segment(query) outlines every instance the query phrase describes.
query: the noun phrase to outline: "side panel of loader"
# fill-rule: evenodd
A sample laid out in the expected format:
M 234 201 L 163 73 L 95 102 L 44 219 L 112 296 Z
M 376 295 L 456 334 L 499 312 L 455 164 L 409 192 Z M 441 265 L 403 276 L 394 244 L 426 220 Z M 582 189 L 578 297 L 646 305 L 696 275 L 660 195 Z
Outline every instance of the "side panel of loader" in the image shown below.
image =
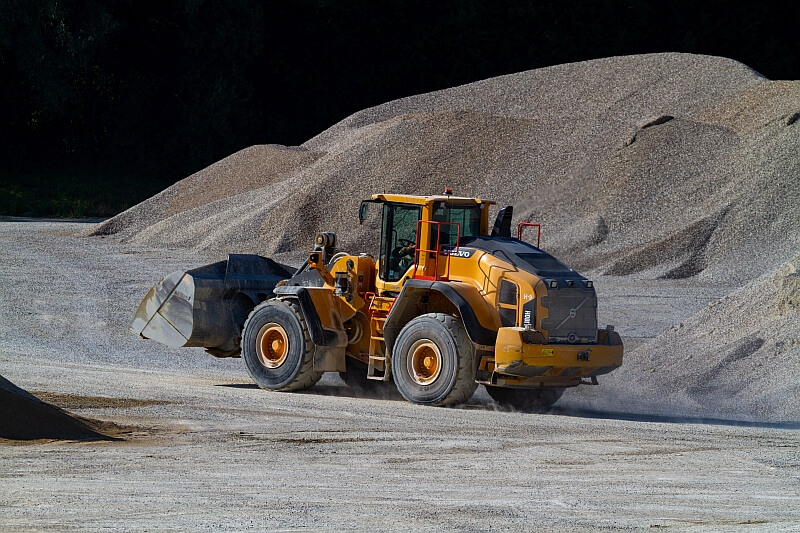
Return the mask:
M 384 325 L 384 334 L 387 350 L 390 354 L 396 338 L 403 326 L 413 318 L 428 312 L 448 312 L 452 309 L 459 315 L 472 342 L 479 345 L 494 346 L 497 329 L 500 325 L 486 301 L 475 288 L 467 284 L 438 281 L 407 280 Z

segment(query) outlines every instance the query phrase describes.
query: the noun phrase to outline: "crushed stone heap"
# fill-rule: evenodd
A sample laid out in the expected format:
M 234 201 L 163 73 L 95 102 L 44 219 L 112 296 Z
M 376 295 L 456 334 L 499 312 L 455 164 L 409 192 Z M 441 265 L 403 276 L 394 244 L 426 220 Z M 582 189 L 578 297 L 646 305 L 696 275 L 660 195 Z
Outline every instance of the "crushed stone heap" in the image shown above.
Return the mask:
M 214 164 L 95 228 L 94 234 L 116 234 L 137 243 L 190 247 L 218 252 L 248 252 L 298 261 L 318 230 L 336 231 L 342 238 L 342 250 L 372 248 L 371 229 L 356 224 L 357 203 L 375 191 L 431 195 L 451 186 L 457 194 L 489 198 L 516 205 L 516 219 L 543 222 L 543 246 L 579 269 L 602 273 L 637 274 L 652 278 L 723 278 L 739 285 L 790 260 L 800 244 L 800 82 L 771 82 L 740 63 L 724 58 L 671 53 L 610 58 L 533 70 L 394 101 L 356 113 L 298 147 L 252 146 Z
M 543 223 L 542 247 L 585 274 L 731 286 L 729 297 L 627 354 L 625 365 L 607 380 L 629 404 L 654 412 L 679 409 L 691 416 L 726 416 L 762 420 L 800 420 L 800 358 L 795 268 L 800 250 L 800 81 L 770 81 L 744 65 L 721 57 L 668 53 L 609 58 L 538 69 L 393 101 L 356 113 L 298 147 L 254 146 L 237 152 L 94 228 L 92 235 L 114 235 L 129 242 L 155 246 L 187 247 L 219 253 L 255 253 L 291 264 L 299 264 L 317 231 L 336 231 L 343 251 L 376 253 L 375 228 L 356 223 L 359 201 L 373 193 L 435 194 L 450 186 L 457 195 L 482 197 L 515 206 L 515 220 Z

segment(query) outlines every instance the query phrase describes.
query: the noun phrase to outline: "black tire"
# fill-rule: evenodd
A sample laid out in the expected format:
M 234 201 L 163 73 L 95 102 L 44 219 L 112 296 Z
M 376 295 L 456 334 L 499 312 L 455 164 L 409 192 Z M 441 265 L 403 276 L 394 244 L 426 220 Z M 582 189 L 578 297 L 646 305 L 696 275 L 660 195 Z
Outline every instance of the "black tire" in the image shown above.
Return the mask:
M 402 329 L 397 338 L 392 353 L 392 374 L 397 388 L 405 398 L 413 403 L 440 406 L 450 406 L 462 403 L 469 399 L 478 387 L 474 379 L 475 363 L 475 350 L 460 319 L 440 313 L 432 313 L 419 316 L 412 320 Z M 434 362 L 429 365 L 424 362 L 431 358 Z
M 257 306 L 251 313 L 244 324 L 242 340 L 242 357 L 249 373 L 256 384 L 263 389 L 279 391 L 295 391 L 309 389 L 321 378 L 322 372 L 313 371 L 314 346 L 309 335 L 305 320 L 296 302 L 281 300 L 269 300 Z
M 339 372 L 339 375 L 348 387 L 359 393 L 367 393 L 375 391 L 386 384 L 379 380 L 371 380 L 367 378 L 368 364 L 348 356 L 346 359 L 346 372 Z
M 510 409 L 528 412 L 537 413 L 545 412 L 551 406 L 563 395 L 565 388 L 559 387 L 535 389 L 520 389 L 491 386 L 486 386 L 487 391 L 494 401 L 502 407 Z

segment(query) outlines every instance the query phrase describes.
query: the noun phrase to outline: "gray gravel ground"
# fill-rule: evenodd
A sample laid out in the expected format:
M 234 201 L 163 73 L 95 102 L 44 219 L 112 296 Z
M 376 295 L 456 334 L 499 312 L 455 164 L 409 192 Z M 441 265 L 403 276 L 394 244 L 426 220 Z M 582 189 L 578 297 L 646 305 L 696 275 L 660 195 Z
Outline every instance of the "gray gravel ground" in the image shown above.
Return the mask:
M 133 310 L 152 283 L 171 270 L 193 267 L 220 258 L 185 249 L 168 250 L 106 239 L 69 236 L 86 228 L 82 224 L 0 222 L 0 374 L 27 390 L 88 397 L 72 412 L 133 427 L 125 442 L 0 444 L 0 530 L 295 530 L 525 530 L 640 529 L 662 527 L 697 530 L 797 531 L 800 527 L 800 426 L 726 421 L 704 425 L 680 412 L 673 416 L 631 415 L 631 405 L 597 410 L 594 398 L 618 394 L 619 384 L 569 391 L 549 415 L 497 412 L 482 389 L 465 406 L 453 410 L 410 405 L 388 390 L 385 398 L 357 398 L 337 377 L 327 376 L 308 393 L 298 394 L 271 393 L 253 388 L 240 360 L 217 360 L 196 349 L 172 350 L 126 333 Z M 729 288 L 676 281 L 599 277 L 600 323 L 616 323 L 629 349 L 646 344 L 671 325 L 685 321 L 728 292 Z M 151 400 L 129 408 L 103 400 L 109 397 Z

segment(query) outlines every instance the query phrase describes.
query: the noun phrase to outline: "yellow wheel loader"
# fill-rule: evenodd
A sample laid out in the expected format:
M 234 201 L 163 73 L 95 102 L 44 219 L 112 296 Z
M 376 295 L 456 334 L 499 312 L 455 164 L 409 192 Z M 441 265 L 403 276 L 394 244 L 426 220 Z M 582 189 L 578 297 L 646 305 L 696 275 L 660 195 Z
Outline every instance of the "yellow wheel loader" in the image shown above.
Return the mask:
M 360 204 L 359 221 L 363 223 L 370 205 L 383 210 L 379 257 L 337 251 L 334 233 L 319 233 L 305 263 L 296 271 L 261 256 L 233 254 L 225 261 L 168 276 L 151 289 L 136 312 L 131 331 L 171 346 L 199 346 L 216 356 L 241 356 L 252 379 L 262 388 L 281 391 L 304 390 L 314 385 L 325 372 L 337 372 L 352 387 L 367 387 L 380 381 L 393 381 L 400 393 L 413 403 L 441 406 L 455 405 L 468 400 L 480 383 L 499 404 L 527 411 L 541 410 L 556 402 L 567 387 L 597 383 L 596 376 L 613 371 L 622 364 L 623 345 L 613 326 L 597 329 L 597 299 L 593 283 L 538 247 L 520 239 L 527 222 L 518 225 L 516 238 L 511 234 L 512 206 L 502 208 L 490 229 L 489 208 L 495 202 L 453 196 L 449 189 L 437 196 L 378 194 Z

